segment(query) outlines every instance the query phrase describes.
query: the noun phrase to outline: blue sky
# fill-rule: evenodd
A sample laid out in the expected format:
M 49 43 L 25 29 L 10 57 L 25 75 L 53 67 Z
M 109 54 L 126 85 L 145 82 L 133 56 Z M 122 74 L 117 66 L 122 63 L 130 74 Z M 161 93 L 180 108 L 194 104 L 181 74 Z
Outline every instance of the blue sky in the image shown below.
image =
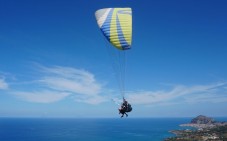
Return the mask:
M 210 0 L 175 0 L 171 1 L 129 0 L 80 0 L 76 1 L 70 0 L 65 1 L 61 0 L 52 1 L 34 0 L 1 0 L 0 6 L 0 117 L 7 117 L 119 117 L 117 110 L 118 106 L 110 99 L 120 100 L 121 96 L 106 48 L 107 44 L 97 25 L 94 14 L 96 10 L 108 7 L 132 7 L 133 29 L 132 49 L 127 52 L 127 67 L 125 83 L 126 87 L 125 97 L 133 105 L 133 112 L 130 113 L 130 117 L 186 117 L 201 114 L 212 116 L 227 116 L 227 67 L 226 63 L 227 57 L 227 2 L 223 0 L 216 1 Z

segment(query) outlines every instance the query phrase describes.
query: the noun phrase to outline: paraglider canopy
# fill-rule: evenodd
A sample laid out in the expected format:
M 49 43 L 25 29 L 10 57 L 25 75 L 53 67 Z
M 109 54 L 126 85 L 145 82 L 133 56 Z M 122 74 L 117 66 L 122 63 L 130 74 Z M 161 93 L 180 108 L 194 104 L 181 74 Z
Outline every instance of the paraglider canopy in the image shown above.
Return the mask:
M 132 15 L 131 8 L 107 8 L 103 9 L 97 10 L 95 14 L 97 22 L 103 34 L 112 45 L 118 49 L 122 50 L 126 50 L 131 48 L 132 30 Z

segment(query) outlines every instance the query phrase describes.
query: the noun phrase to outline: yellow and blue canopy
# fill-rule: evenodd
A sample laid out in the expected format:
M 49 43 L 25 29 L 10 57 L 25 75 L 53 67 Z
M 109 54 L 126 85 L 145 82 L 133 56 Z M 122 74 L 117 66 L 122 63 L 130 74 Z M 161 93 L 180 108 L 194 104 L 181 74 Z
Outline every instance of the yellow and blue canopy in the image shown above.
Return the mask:
M 121 50 L 126 50 L 131 48 L 132 32 L 132 13 L 131 8 L 107 8 L 103 9 L 97 10 L 95 14 L 97 22 L 103 34 L 112 45 Z

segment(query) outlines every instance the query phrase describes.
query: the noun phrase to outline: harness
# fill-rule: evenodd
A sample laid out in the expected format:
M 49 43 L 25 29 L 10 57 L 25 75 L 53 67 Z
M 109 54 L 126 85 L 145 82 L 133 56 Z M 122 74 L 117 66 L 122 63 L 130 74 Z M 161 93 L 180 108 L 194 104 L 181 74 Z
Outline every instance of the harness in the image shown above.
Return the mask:
M 131 112 L 132 110 L 131 104 L 128 103 L 126 108 L 126 112 Z

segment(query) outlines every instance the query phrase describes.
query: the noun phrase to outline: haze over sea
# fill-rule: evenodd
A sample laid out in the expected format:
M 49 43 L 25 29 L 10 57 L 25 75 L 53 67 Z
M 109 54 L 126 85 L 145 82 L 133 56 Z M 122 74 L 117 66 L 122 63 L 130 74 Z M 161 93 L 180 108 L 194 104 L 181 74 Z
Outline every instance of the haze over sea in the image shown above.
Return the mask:
M 180 129 L 179 124 L 188 123 L 191 118 L 126 118 L 121 119 L 109 118 L 87 118 L 83 119 L 63 118 L 0 118 L 0 141 L 117 141 L 159 141 L 174 135 L 167 131 L 175 129 Z M 226 120 L 227 118 L 222 118 L 221 121 Z

